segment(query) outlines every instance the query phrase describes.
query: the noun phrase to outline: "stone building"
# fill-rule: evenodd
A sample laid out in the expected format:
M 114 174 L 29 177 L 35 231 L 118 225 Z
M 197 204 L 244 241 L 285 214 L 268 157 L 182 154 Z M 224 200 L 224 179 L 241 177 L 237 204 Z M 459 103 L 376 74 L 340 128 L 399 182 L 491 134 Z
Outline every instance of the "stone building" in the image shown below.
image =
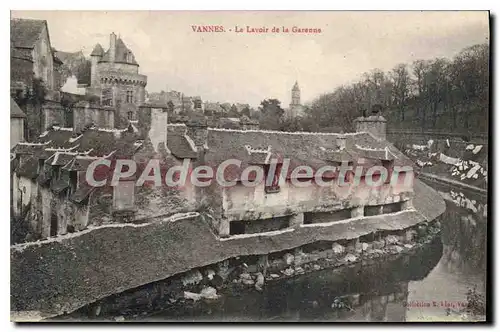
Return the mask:
M 11 53 L 11 96 L 17 100 L 26 100 L 30 94 L 33 95 L 39 94 L 43 89 L 45 92 L 45 96 L 39 96 L 37 102 L 26 102 L 19 105 L 23 110 L 26 115 L 26 120 L 29 125 L 28 129 L 25 133 L 27 139 L 33 139 L 41 133 L 44 129 L 45 118 L 43 118 L 45 113 L 44 106 L 46 102 L 58 103 L 59 97 L 58 88 L 60 83 L 60 79 L 56 69 L 60 65 L 60 61 L 54 55 L 52 50 L 47 22 L 43 20 L 19 19 L 11 19 L 10 49 Z
M 286 111 L 287 116 L 291 118 L 297 117 L 298 116 L 302 116 L 303 112 L 303 106 L 301 103 L 301 92 L 297 80 L 291 90 L 291 102 L 288 109 Z
M 42 80 L 48 90 L 53 90 L 54 86 L 54 57 L 51 45 L 47 22 L 44 20 L 20 19 L 11 19 L 11 67 L 11 81 L 15 82 L 21 81 L 28 85 L 31 81 L 30 71 L 34 77 Z
M 409 228 L 432 221 L 444 211 L 444 203 L 438 194 L 417 179 L 408 184 L 404 179 L 413 177 L 413 169 L 407 169 L 398 178 L 399 186 L 384 182 L 375 187 L 368 186 L 365 178 L 371 166 L 386 168 L 391 175 L 394 167 L 408 165 L 409 160 L 390 143 L 374 134 L 385 128 L 372 119 L 359 118 L 360 128 L 379 126 L 377 130 L 341 134 L 210 128 L 205 117 L 193 118 L 185 124 L 169 124 L 167 109 L 141 105 L 137 120 L 131 120 L 125 129 L 103 129 L 92 127 L 81 129 L 53 127 L 35 141 L 19 143 L 15 146 L 12 199 L 14 216 L 27 215 L 32 230 L 41 241 L 25 243 L 12 247 L 12 310 L 68 312 L 109 295 L 211 264 L 217 264 L 236 257 L 267 257 L 317 242 L 330 244 L 335 241 L 354 241 L 363 236 L 372 236 L 376 233 L 404 232 Z M 298 166 L 308 166 L 317 171 L 324 166 L 338 167 L 342 164 L 362 169 L 360 183 L 354 183 L 353 170 L 343 174 L 333 170 L 319 175 L 326 185 L 320 186 L 316 183 L 303 187 L 295 183 L 312 180 L 316 175 L 306 172 L 295 172 Z M 192 177 L 186 175 L 186 182 L 165 185 L 169 171 L 184 164 L 190 165 L 186 174 L 191 174 L 200 165 L 210 181 L 196 186 Z M 120 179 L 115 187 L 108 183 L 118 160 L 134 160 L 138 171 Z M 103 186 L 91 186 L 86 179 L 87 167 L 97 160 L 110 162 L 90 172 Z M 141 175 L 151 161 L 162 171 L 161 183 Z M 217 176 L 209 173 L 229 160 L 238 160 L 240 165 L 230 164 Z M 244 183 L 254 181 L 257 172 L 262 172 L 266 181 L 249 186 Z M 182 168 L 177 168 L 173 181 L 183 179 Z M 68 269 L 66 262 L 74 257 L 79 261 Z M 349 185 L 343 186 L 336 182 L 340 176 Z
M 144 103 L 145 97 L 145 88 L 147 84 L 147 76 L 143 75 L 139 73 L 139 65 L 133 53 L 115 33 L 111 33 L 109 48 L 105 51 L 100 44 L 96 44 L 90 56 L 91 60 L 90 73 L 90 82 L 88 82 L 87 89 L 88 94 L 100 96 L 101 104 L 104 106 L 116 107 L 115 122 L 116 128 L 126 128 L 130 120 L 136 120 L 138 107 Z

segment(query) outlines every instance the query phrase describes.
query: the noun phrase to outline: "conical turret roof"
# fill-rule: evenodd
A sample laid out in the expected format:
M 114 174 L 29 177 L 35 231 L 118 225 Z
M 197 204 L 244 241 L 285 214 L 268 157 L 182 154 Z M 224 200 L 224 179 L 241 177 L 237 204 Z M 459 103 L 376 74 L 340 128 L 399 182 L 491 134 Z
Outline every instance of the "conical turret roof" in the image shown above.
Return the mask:
M 97 43 L 94 48 L 91 54 L 89 55 L 94 56 L 102 56 L 104 53 L 104 51 L 102 47 L 99 43 Z

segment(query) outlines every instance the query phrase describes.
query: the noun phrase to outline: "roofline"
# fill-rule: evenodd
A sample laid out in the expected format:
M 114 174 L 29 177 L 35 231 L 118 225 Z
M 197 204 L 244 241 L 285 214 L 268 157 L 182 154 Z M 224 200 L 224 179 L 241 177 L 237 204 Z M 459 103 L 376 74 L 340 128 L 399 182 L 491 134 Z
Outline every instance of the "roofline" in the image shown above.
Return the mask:
M 254 129 L 245 130 L 241 129 L 229 129 L 223 128 L 209 127 L 208 130 L 225 132 L 248 133 L 269 133 L 273 134 L 294 135 L 314 135 L 329 136 L 327 135 L 336 136 L 353 136 L 363 134 L 368 133 L 364 131 L 347 133 L 342 133 L 320 132 L 303 132 L 305 131 L 289 132 L 272 130 Z
M 35 21 L 40 21 L 44 24 L 47 31 L 47 33 L 50 49 L 52 56 L 54 55 L 52 49 L 52 45 L 50 41 L 50 34 L 49 32 L 47 20 L 29 19 L 19 18 L 15 18 L 10 20 L 17 20 L 19 21 L 23 20 L 28 21 L 28 20 Z M 30 47 L 19 47 L 14 45 L 14 47 L 19 48 L 29 49 L 33 49 L 34 47 L 34 45 Z M 39 39 L 42 32 L 40 32 L 40 33 L 35 40 L 36 43 Z
M 11 59 L 18 59 L 28 61 L 32 63 L 34 63 L 34 59 L 33 61 L 32 57 L 22 56 L 15 56 L 11 55 Z
M 136 64 L 122 61 L 113 61 L 101 60 L 97 62 L 100 63 L 117 63 L 133 65 L 139 67 L 139 65 L 137 62 Z

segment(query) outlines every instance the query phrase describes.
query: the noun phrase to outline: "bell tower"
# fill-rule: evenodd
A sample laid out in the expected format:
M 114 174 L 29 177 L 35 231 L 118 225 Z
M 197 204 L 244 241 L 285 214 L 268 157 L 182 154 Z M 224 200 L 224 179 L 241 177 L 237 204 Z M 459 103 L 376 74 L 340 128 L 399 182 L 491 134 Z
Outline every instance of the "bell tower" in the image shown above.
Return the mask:
M 297 81 L 296 81 L 291 91 L 291 102 L 290 106 L 296 106 L 300 105 L 300 89 Z
M 300 96 L 301 92 L 297 80 L 291 90 L 291 102 L 289 106 L 289 108 L 287 112 L 289 117 L 293 118 L 297 116 L 301 116 L 303 108 L 300 102 Z

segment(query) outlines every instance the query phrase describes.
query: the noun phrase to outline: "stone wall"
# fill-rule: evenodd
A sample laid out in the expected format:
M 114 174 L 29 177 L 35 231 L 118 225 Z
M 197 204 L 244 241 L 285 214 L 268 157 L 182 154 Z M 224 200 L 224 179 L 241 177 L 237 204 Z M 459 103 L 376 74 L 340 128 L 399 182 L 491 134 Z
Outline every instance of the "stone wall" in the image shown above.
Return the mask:
M 106 72 L 112 71 L 121 72 L 129 74 L 138 74 L 138 72 L 139 66 L 137 65 L 122 63 L 112 62 L 114 63 L 108 62 L 101 62 L 97 64 L 97 71 L 98 75 L 102 77 L 102 76 L 106 74 Z
M 54 87 L 54 76 L 53 78 L 54 71 L 53 56 L 48 33 L 47 26 L 45 26 L 42 32 L 34 45 L 33 52 L 33 71 L 36 77 L 41 78 L 44 82 L 48 90 L 52 90 Z
M 23 82 L 27 87 L 31 86 L 33 77 L 33 62 L 26 57 L 20 57 L 11 57 L 11 63 L 10 61 L 11 69 L 11 83 L 18 82 Z
M 114 128 L 115 126 L 114 108 L 109 107 L 92 106 L 88 104 L 86 105 L 78 105 L 73 108 L 73 122 L 72 126 L 76 132 L 81 132 L 85 126 L 94 123 L 97 127 L 102 128 Z
M 319 187 L 314 184 L 303 188 L 297 187 L 287 181 L 280 186 L 279 192 L 266 194 L 263 182 L 255 187 L 246 187 L 241 184 L 223 190 L 223 204 L 224 214 L 228 220 L 247 220 L 267 218 L 305 212 L 320 212 L 341 210 L 349 207 L 386 204 L 411 199 L 413 191 L 411 187 L 402 185 L 394 186 L 387 184 L 380 187 L 371 187 L 363 183 L 346 187 L 341 187 L 332 182 L 331 186 Z
M 42 107 L 42 110 L 44 115 L 43 130 L 45 130 L 54 125 L 57 125 L 63 127 L 71 126 L 71 124 L 66 124 L 66 120 L 65 111 L 63 107 L 59 103 L 53 102 L 48 102 L 46 101 Z

